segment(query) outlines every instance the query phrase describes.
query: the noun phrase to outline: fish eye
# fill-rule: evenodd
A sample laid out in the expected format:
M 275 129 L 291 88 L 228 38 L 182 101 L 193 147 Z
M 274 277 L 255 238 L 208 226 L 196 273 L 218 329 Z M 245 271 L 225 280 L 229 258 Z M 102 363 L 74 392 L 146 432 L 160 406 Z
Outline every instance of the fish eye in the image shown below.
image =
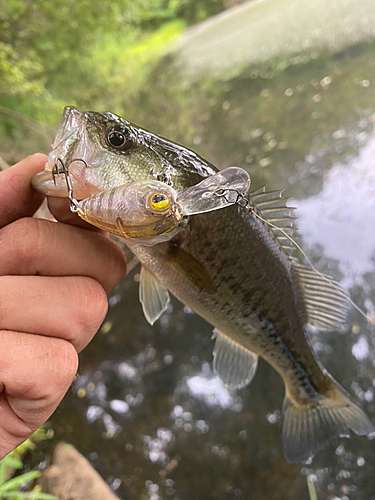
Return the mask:
M 165 210 L 169 208 L 171 202 L 168 196 L 162 193 L 156 193 L 152 195 L 151 195 L 149 199 L 149 205 L 151 209 L 158 211 Z
M 108 144 L 116 149 L 120 151 L 124 151 L 128 150 L 131 146 L 132 145 L 132 141 L 127 136 L 127 131 L 117 130 L 112 130 L 107 133 L 106 138 Z

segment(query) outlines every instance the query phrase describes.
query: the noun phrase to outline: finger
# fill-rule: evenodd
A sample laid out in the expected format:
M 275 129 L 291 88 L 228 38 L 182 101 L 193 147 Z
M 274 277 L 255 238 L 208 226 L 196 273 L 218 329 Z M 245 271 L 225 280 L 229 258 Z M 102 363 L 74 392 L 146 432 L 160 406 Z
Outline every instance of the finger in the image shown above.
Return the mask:
M 47 198 L 48 203 L 48 207 L 51 213 L 57 221 L 79 227 L 96 231 L 100 231 L 99 229 L 86 222 L 79 217 L 77 213 L 71 212 L 69 205 L 69 198 L 51 197 Z
M 25 159 L 1 173 L 0 174 L 0 228 L 22 217 L 28 216 L 32 216 L 40 205 L 44 198 L 41 194 L 36 192 L 31 186 L 31 179 L 37 172 L 43 170 L 45 164 L 47 159 L 45 155 L 37 153 Z
M 107 297 L 105 291 L 99 283 L 91 278 L 77 276 L 61 277 L 26 276 L 0 276 L 0 329 L 16 331 L 60 338 L 71 342 L 79 353 L 91 340 L 99 328 L 107 313 Z M 20 304 L 22 304 L 22 312 L 20 315 Z
M 28 437 L 41 425 L 45 422 L 54 411 L 68 389 L 75 375 L 78 365 L 78 355 L 71 343 L 60 339 L 9 331 L 0 331 L 1 356 L 0 361 L 0 425 L 0 459 Z
M 99 233 L 64 224 L 32 218 L 22 218 L 0 230 L 0 275 L 82 276 L 91 277 L 100 283 L 107 293 L 113 289 L 121 280 L 126 273 L 126 261 L 122 250 L 115 242 Z

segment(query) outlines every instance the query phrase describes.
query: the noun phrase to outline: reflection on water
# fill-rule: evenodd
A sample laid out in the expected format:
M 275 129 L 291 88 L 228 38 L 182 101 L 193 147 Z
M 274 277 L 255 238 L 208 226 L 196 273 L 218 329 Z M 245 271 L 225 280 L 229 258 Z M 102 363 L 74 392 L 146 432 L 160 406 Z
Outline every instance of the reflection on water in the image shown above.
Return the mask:
M 309 464 L 299 467 L 286 464 L 280 448 L 280 410 L 283 398 L 283 384 L 269 366 L 262 362 L 251 386 L 237 391 L 228 391 L 212 372 L 212 328 L 176 300 L 152 329 L 144 320 L 138 300 L 138 284 L 134 281 L 135 269 L 112 295 L 108 317 L 100 332 L 81 357 L 80 378 L 52 420 L 57 438 L 70 441 L 84 453 L 123 499 L 227 500 L 244 499 L 308 499 L 306 476 L 316 482 L 318 499 L 375 500 L 375 461 L 374 442 L 365 438 L 335 439 Z M 338 279 L 363 309 L 375 311 L 375 217 L 374 213 L 375 185 L 375 44 L 368 42 L 335 54 L 317 53 L 313 57 L 287 58 L 282 66 L 268 62 L 243 67 L 234 77 L 187 80 L 176 75 L 170 58 L 155 70 L 155 79 L 130 108 L 116 111 L 146 127 L 187 145 L 220 167 L 236 164 L 249 171 L 254 189 L 265 183 L 271 189 L 284 188 L 297 205 L 302 242 L 315 266 Z M 324 333 L 310 329 L 311 341 L 320 360 L 342 385 L 360 400 L 375 420 L 375 330 L 356 311 L 352 310 L 341 332 Z
M 343 164 L 334 165 L 325 176 L 322 189 L 319 194 L 297 202 L 299 223 L 305 246 L 320 245 L 324 252 L 325 257 L 339 261 L 343 273 L 347 278 L 351 276 L 357 281 L 363 276 L 374 270 L 375 246 L 375 238 L 371 234 L 375 227 L 375 170 L 374 166 L 375 150 L 375 135 L 364 134 L 360 131 L 358 139 L 363 145 L 358 156 Z M 375 115 L 370 115 L 371 124 L 375 121 Z M 310 162 L 315 163 L 314 157 Z
M 209 370 L 209 363 L 202 365 L 202 374 L 188 378 L 186 384 L 191 394 L 195 397 L 204 401 L 208 405 L 213 406 L 217 405 L 223 408 L 228 408 L 233 407 L 234 402 L 232 396 L 222 383 L 222 381 Z M 240 403 L 236 403 L 235 407 L 239 412 L 242 408 Z

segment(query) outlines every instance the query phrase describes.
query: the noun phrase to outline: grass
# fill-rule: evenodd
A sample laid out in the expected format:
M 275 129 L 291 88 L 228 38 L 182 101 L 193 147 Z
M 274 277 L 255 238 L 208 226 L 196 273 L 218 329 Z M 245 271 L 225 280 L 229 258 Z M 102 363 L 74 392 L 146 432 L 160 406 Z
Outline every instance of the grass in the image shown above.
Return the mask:
M 2 460 L 0 462 L 0 500 L 57 500 L 56 497 L 42 492 L 40 486 L 36 485 L 31 491 L 25 491 L 25 487 L 30 483 L 41 476 L 40 470 L 33 470 L 22 474 L 16 475 L 17 471 L 22 470 L 24 466 L 21 459 L 25 453 L 36 448 L 35 442 L 45 439 L 45 432 L 42 427 L 31 437 L 14 450 Z
M 318 500 L 318 497 L 316 492 L 315 483 L 311 480 L 308 477 L 307 479 L 307 483 L 309 495 L 310 500 Z

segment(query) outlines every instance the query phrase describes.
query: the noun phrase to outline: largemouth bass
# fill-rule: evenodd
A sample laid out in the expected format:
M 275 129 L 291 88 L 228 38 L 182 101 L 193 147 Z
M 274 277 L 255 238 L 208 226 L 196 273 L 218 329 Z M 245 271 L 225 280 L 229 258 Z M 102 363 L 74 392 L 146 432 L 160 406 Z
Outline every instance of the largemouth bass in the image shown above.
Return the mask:
M 185 226 L 164 240 L 145 244 L 137 237 L 125 240 L 142 265 L 140 290 L 144 308 L 150 322 L 162 311 L 168 298 L 168 291 L 214 326 L 214 369 L 228 387 L 234 388 L 243 387 L 250 383 L 255 373 L 259 356 L 265 359 L 281 376 L 285 386 L 285 397 L 283 407 L 282 441 L 284 454 L 289 463 L 300 463 L 315 454 L 333 435 L 349 436 L 350 430 L 363 436 L 375 432 L 375 427 L 363 411 L 316 360 L 306 335 L 306 326 L 310 324 L 325 330 L 336 329 L 345 318 L 348 302 L 346 293 L 331 279 L 299 264 L 291 255 L 291 243 L 288 237 L 293 229 L 292 209 L 288 208 L 279 191 L 267 192 L 261 189 L 247 195 L 250 208 L 236 203 L 221 209 L 189 215 Z M 75 197 L 80 200 L 106 191 L 133 183 L 158 181 L 178 191 L 190 189 L 219 172 L 215 167 L 193 152 L 145 130 L 111 113 L 83 112 L 73 108 L 66 108 L 44 172 L 34 176 L 33 186 L 43 194 L 67 197 L 66 179 L 57 176 L 59 162 L 68 167 Z

